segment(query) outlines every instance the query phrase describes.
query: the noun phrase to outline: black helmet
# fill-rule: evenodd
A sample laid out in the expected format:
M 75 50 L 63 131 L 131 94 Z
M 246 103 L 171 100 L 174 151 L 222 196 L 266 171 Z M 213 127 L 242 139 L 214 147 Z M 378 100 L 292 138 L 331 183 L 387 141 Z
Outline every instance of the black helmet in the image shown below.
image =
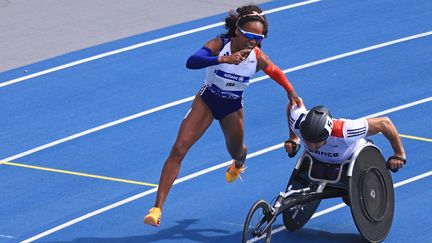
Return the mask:
M 327 108 L 323 106 L 316 106 L 311 109 L 307 114 L 304 121 L 300 125 L 300 131 L 302 136 L 305 140 L 309 142 L 316 143 L 326 140 L 332 131 L 333 125 L 331 114 Z

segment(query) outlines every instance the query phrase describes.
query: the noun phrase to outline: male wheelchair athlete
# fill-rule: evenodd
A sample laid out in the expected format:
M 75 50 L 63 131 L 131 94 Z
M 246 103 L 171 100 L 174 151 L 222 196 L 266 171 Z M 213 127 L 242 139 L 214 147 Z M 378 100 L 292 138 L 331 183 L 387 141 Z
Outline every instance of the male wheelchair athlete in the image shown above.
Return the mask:
M 355 152 L 350 159 L 340 164 L 328 164 L 317 161 L 307 151 L 303 151 L 297 162 L 284 193 L 280 192 L 272 206 L 264 200 L 259 200 L 253 204 L 246 218 L 243 231 L 243 242 L 252 242 L 264 239 L 265 242 L 270 242 L 272 226 L 278 216 L 282 214 L 284 224 L 287 230 L 291 232 L 301 228 L 308 222 L 315 212 L 322 199 L 340 197 L 344 197 L 344 202 L 350 205 L 352 215 L 356 226 L 361 235 L 370 242 L 379 242 L 384 240 L 388 234 L 392 225 L 394 210 L 394 191 L 392 179 L 388 169 L 388 165 L 379 148 L 369 141 Z

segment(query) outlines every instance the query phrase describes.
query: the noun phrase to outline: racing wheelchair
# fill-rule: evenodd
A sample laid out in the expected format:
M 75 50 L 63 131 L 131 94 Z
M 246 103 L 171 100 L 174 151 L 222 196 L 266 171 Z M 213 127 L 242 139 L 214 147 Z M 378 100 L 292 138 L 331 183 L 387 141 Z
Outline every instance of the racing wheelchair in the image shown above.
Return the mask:
M 370 242 L 382 242 L 389 233 L 393 221 L 394 207 L 394 191 L 392 179 L 389 170 L 389 166 L 378 147 L 371 142 L 368 142 L 355 152 L 350 159 L 340 164 L 328 164 L 315 160 L 307 151 L 303 151 L 297 162 L 284 192 L 279 193 L 272 206 L 264 200 L 259 200 L 255 202 L 249 211 L 244 225 L 242 242 L 254 242 L 260 239 L 270 243 L 272 226 L 278 216 L 282 214 L 284 224 L 286 229 L 291 232 L 300 229 L 311 219 L 322 199 L 342 197 L 345 203 L 350 206 L 352 215 L 356 226 L 361 235 Z

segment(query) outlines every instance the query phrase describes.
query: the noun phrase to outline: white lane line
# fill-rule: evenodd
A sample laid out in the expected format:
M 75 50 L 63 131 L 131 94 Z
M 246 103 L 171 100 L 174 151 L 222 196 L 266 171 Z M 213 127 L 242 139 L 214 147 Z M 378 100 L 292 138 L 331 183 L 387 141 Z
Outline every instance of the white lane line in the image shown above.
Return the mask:
M 399 187 L 412 182 L 419 180 L 432 175 L 432 171 L 430 171 L 419 175 L 403 181 L 399 182 L 395 184 L 394 185 L 395 188 Z
M 353 51 L 337 55 L 327 58 L 301 65 L 288 69 L 284 70 L 284 73 L 292 72 L 321 64 L 333 61 L 339 59 L 355 55 L 366 52 L 385 47 L 412 40 L 432 35 L 432 31 L 427 31 L 429 32 L 424 32 L 419 34 L 413 35 L 387 42 L 371 46 Z M 263 76 L 253 80 L 256 82 L 268 78 L 268 76 Z
M 84 131 L 46 144 L 26 151 L 4 159 L 1 161 L 14 161 L 15 159 L 23 157 L 34 153 L 54 146 L 86 135 L 108 128 L 140 117 L 162 110 L 181 104 L 188 102 L 193 100 L 193 96 L 183 99 L 150 109 L 118 120 L 98 126 Z
M 87 219 L 99 214 L 117 207 L 135 200 L 139 199 L 155 192 L 157 192 L 157 188 L 154 188 L 135 195 L 105 207 L 89 213 L 72 220 L 60 225 L 41 233 L 26 240 L 22 241 L 22 243 L 25 243 L 34 241 L 51 234 L 55 232 L 68 227 L 79 222 Z M 199 176 L 210 172 L 227 166 L 233 162 L 230 160 L 217 165 L 204 170 L 202 170 L 179 179 L 175 180 L 174 185 L 178 184 L 185 181 L 192 179 Z M 262 154 L 282 147 L 283 143 L 247 155 L 247 158 L 252 158 Z
M 419 175 L 405 180 L 394 184 L 394 188 L 395 188 L 408 184 L 427 177 L 432 175 L 432 171 L 430 171 Z M 329 213 L 344 207 L 347 205 L 345 203 L 341 203 L 336 205 L 316 213 L 312 216 L 312 219 Z M 273 230 L 272 231 L 272 235 L 274 234 L 285 230 L 285 226 L 282 226 L 278 228 Z
M 0 83 L 0 88 L 16 83 L 57 71 L 85 63 L 106 57 L 117 54 L 132 50 L 157 43 L 180 37 L 199 32 L 224 25 L 224 21 L 216 23 L 193 29 L 185 31 L 159 38 L 143 42 L 133 45 L 119 49 L 89 57 L 84 59 L 79 60 L 52 68 L 32 74 Z M 303 2 L 297 3 L 264 11 L 265 14 L 273 13 L 289 9 L 315 3 L 322 0 L 310 0 Z
M 109 210 L 130 202 L 136 200 L 153 193 L 157 191 L 157 187 L 149 190 L 135 195 L 120 201 L 84 215 L 69 221 L 65 223 L 43 232 L 28 239 L 21 242 L 25 242 L 25 243 L 34 241 L 77 223 L 92 217 Z M 175 180 L 174 185 L 175 185 L 202 175 L 227 166 L 232 162 L 230 160 L 209 168 L 202 170 L 181 178 Z M 283 147 L 283 143 L 280 143 L 247 155 L 248 160 L 249 159 L 269 152 Z M 409 104 L 423 104 L 416 101 L 408 104 L 388 109 L 386 114 L 404 109 L 411 107 Z M 375 113 L 376 114 L 380 114 L 384 115 L 383 112 Z M 429 97 L 429 101 L 431 101 L 432 97 Z M 419 176 L 418 179 L 424 178 Z
M 413 102 L 400 106 L 394 108 L 388 109 L 384 111 L 372 114 L 364 117 L 365 118 L 369 118 L 376 117 L 391 113 L 399 110 L 408 108 L 414 106 L 424 103 L 426 103 L 432 101 L 432 96 L 430 97 Z
M 16 239 L 16 237 L 7 235 L 1 235 L 0 233 L 0 240 L 1 238 L 10 239 Z
M 87 130 L 40 146 L 15 155 L 1 160 L 5 161 L 14 161 L 14 160 L 39 151 L 46 149 L 71 140 L 114 126 L 149 114 L 172 107 L 178 105 L 194 100 L 194 95 L 189 97 L 185 98 L 160 106 L 117 120 L 109 123 L 92 128 Z M 427 36 L 432 34 L 432 31 L 423 33 L 406 37 L 365 48 L 342 54 L 305 64 L 291 68 L 283 70 L 284 73 L 289 73 L 321 64 L 354 55 L 384 47 L 411 40 Z M 249 83 L 255 83 L 269 78 L 269 76 L 265 75 L 260 77 L 252 79 Z M 423 100 L 417 102 L 428 102 Z

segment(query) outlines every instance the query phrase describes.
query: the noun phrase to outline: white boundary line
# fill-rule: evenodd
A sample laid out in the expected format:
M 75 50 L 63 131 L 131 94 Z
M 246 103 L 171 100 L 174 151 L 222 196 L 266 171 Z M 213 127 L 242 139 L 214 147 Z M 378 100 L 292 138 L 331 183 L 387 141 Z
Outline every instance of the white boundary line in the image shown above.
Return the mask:
M 46 144 L 26 151 L 4 159 L 1 161 L 12 161 L 18 158 L 20 158 L 34 153 L 54 146 L 92 133 L 114 126 L 146 115 L 178 105 L 188 102 L 193 100 L 193 96 L 183 99 L 150 109 L 118 120 L 98 126 L 72 135 Z
M 147 41 L 119 49 L 107 52 L 86 58 L 52 68 L 32 74 L 0 83 L 0 88 L 16 83 L 57 71 L 85 63 L 106 57 L 139 48 L 161 42 L 180 37 L 199 32 L 224 25 L 224 21 L 216 23 L 193 29 L 189 30 Z M 322 1 L 320 0 L 310 0 L 308 1 L 302 2 L 284 6 L 264 11 L 265 14 L 273 13 L 289 9 L 306 5 Z
M 1 159 L 4 161 L 12 161 L 16 159 L 57 145 L 104 129 L 141 117 L 155 112 L 188 102 L 194 100 L 194 95 L 189 97 L 185 98 L 135 114 L 112 122 L 89 129 L 84 131 L 46 144 L 26 151 L 7 158 Z M 285 73 L 289 73 L 336 60 L 354 55 L 403 42 L 432 35 L 432 31 L 422 33 L 410 36 L 387 42 L 368 47 L 345 53 L 327 58 L 308 63 L 284 70 L 282 71 Z M 265 75 L 260 77 L 252 79 L 250 82 L 253 83 L 261 81 L 269 78 L 269 76 Z M 423 101 L 417 101 L 420 102 L 425 102 Z
M 31 242 L 39 239 L 65 228 L 109 210 L 130 202 L 136 200 L 153 193 L 157 191 L 157 188 L 154 188 L 135 195 L 120 201 L 84 215 L 69 221 L 32 237 L 21 242 L 24 243 Z M 175 180 L 174 185 L 175 185 L 221 168 L 225 167 L 231 163 L 231 161 L 227 161 L 203 170 L 202 170 L 181 178 Z M 394 112 L 401 110 L 430 101 L 432 101 L 432 97 L 428 97 L 430 98 L 420 100 L 396 107 L 379 112 L 365 117 L 371 117 L 378 114 L 382 115 Z M 283 142 L 264 149 L 255 152 L 248 155 L 247 156 L 248 159 L 258 156 L 283 147 Z M 400 186 L 425 177 L 432 175 L 432 171 L 426 173 L 404 181 L 396 184 L 395 187 Z M 317 217 L 340 208 L 341 208 L 340 204 L 321 212 L 316 213 Z

